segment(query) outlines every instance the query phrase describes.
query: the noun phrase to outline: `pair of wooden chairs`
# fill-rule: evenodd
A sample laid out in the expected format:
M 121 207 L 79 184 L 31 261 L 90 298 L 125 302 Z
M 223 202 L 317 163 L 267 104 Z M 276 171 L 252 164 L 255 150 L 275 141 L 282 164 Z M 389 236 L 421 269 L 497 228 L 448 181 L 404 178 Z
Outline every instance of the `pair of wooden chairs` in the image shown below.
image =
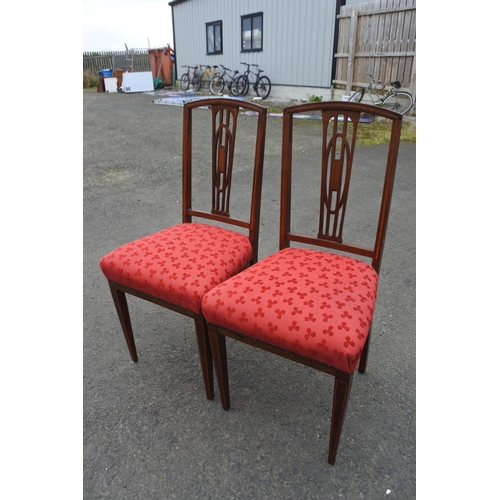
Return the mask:
M 332 102 L 309 103 L 285 108 L 283 121 L 279 250 L 258 261 L 259 231 L 267 110 L 259 105 L 235 99 L 215 98 L 191 102 L 184 106 L 182 174 L 183 178 L 182 223 L 123 245 L 101 258 L 101 269 L 107 278 L 132 360 L 138 360 L 125 294 L 131 294 L 193 318 L 207 399 L 214 398 L 213 363 L 215 368 L 223 409 L 230 407 L 226 347 L 227 336 L 333 375 L 335 379 L 328 462 L 334 464 L 354 372 L 366 370 L 370 336 L 398 153 L 402 116 L 390 111 L 354 103 Z M 381 193 L 375 209 L 375 231 L 370 246 L 344 242 L 347 202 L 351 180 L 355 178 L 354 151 L 360 119 L 365 112 L 389 120 L 392 125 L 390 141 L 382 170 Z M 251 192 L 249 213 L 246 218 L 230 216 L 230 195 L 234 177 L 248 171 L 248 165 L 237 164 L 237 157 L 241 152 L 235 139 L 240 110 L 256 115 L 254 132 L 252 139 L 252 176 L 244 180 Z M 294 115 L 316 112 L 318 136 L 318 155 L 295 157 L 294 138 Z M 193 110 L 208 106 L 211 114 L 211 158 L 200 156 L 197 150 L 193 151 Z M 209 209 L 203 210 L 193 203 L 193 170 L 209 169 L 210 196 Z M 303 226 L 294 230 L 292 216 L 296 189 L 309 191 L 316 206 L 311 213 L 301 204 L 296 221 Z M 365 216 L 372 216 L 373 209 L 356 210 L 350 237 L 360 233 L 364 241 L 366 226 L 360 221 Z M 371 174 L 363 173 L 360 182 L 370 182 Z M 248 140 L 249 131 L 242 132 Z

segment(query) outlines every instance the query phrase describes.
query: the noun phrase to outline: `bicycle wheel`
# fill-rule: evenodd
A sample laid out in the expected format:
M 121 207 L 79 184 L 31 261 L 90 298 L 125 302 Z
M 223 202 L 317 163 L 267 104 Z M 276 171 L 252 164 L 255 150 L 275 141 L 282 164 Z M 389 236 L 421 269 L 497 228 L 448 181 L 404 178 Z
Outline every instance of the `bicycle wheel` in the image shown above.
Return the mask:
M 201 84 L 201 80 L 199 75 L 195 75 L 193 78 L 192 82 L 193 90 L 197 92 L 200 90 Z
M 359 90 L 350 97 L 349 102 L 354 102 L 359 103 L 363 102 L 363 99 L 366 93 L 364 90 Z
M 236 83 L 236 79 L 234 79 L 228 84 L 228 88 L 231 94 L 236 97 L 240 94 L 238 94 L 238 89 Z
M 216 74 L 212 79 L 210 82 L 209 86 L 209 90 L 212 95 L 217 95 L 222 92 L 222 91 L 224 87 L 224 82 L 220 75 Z
M 387 109 L 393 110 L 403 115 L 407 113 L 412 107 L 414 103 L 413 100 L 413 96 L 409 93 L 401 91 L 396 91 L 383 100 L 381 106 Z
M 189 85 L 189 77 L 187 73 L 186 73 L 181 76 L 181 89 L 185 91 L 188 89 Z
M 257 95 L 263 99 L 265 99 L 269 96 L 271 89 L 271 83 L 269 78 L 265 76 L 261 76 L 258 81 L 255 88 Z
M 236 80 L 235 84 L 236 88 L 236 92 L 238 96 L 243 96 L 247 95 L 249 88 L 249 83 L 247 77 L 243 75 L 240 75 Z

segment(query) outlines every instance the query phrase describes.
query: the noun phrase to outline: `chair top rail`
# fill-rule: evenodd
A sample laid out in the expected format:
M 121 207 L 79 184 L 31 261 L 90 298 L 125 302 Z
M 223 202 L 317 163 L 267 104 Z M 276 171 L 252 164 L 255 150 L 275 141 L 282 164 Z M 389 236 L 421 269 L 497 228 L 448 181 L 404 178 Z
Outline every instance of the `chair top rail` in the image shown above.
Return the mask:
M 198 99 L 184 104 L 184 108 L 190 109 L 204 106 L 208 107 L 213 106 L 237 106 L 240 108 L 246 109 L 257 112 L 261 112 L 265 110 L 267 114 L 267 108 L 255 103 L 249 102 L 243 100 L 230 97 L 213 97 L 215 98 Z
M 283 114 L 292 115 L 298 113 L 317 111 L 339 110 L 352 111 L 376 115 L 385 118 L 402 122 L 403 118 L 401 114 L 391 110 L 369 104 L 338 101 L 321 101 L 295 105 L 288 107 L 283 110 Z

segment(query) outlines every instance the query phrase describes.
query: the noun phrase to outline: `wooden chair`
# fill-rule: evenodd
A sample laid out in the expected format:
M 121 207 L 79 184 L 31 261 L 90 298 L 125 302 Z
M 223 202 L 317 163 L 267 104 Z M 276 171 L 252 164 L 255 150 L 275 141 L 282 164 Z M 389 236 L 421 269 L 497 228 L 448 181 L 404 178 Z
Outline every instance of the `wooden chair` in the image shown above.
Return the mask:
M 132 360 L 138 360 L 126 298 L 127 293 L 183 314 L 194 319 L 205 390 L 208 399 L 213 399 L 214 393 L 212 357 L 209 344 L 207 326 L 201 311 L 201 299 L 206 292 L 258 260 L 258 242 L 267 109 L 255 104 L 228 98 L 202 99 L 185 104 L 183 113 L 182 206 L 182 223 L 173 226 L 126 244 L 107 254 L 100 261 L 101 269 L 108 280 L 114 302 Z M 197 162 L 193 161 L 193 110 L 208 107 L 210 111 L 203 110 L 196 113 L 211 113 L 211 131 L 206 132 L 207 124 L 203 124 L 205 135 L 211 135 L 211 151 Z M 250 199 L 246 218 L 230 216 L 230 199 L 235 163 L 248 173 L 242 181 Z M 240 107 L 258 116 L 245 119 L 253 121 L 250 138 L 246 127 L 241 139 L 251 142 L 250 152 L 241 161 L 235 149 L 237 125 Z M 204 171 L 207 184 L 199 196 L 194 196 L 193 177 L 195 170 Z M 210 141 L 209 137 L 202 140 L 209 150 Z M 198 199 L 204 197 L 205 205 Z M 199 148 L 195 153 L 199 156 Z
M 282 172 L 279 250 L 238 275 L 220 284 L 205 295 L 202 302 L 202 310 L 207 322 L 223 409 L 230 408 L 226 345 L 227 336 L 335 376 L 328 462 L 334 463 L 354 372 L 359 361 L 359 373 L 365 371 L 380 268 L 389 214 L 402 122 L 402 115 L 378 107 L 342 102 L 321 102 L 293 106 L 285 109 L 283 119 Z M 354 162 L 355 143 L 361 115 L 365 113 L 388 119 L 391 124 L 391 138 L 381 168 L 380 196 L 373 203 L 372 194 L 374 165 L 370 164 L 366 170 Z M 310 138 L 302 139 L 297 156 L 292 163 L 294 149 L 294 114 L 319 113 L 317 155 L 302 153 L 300 149 L 309 148 Z M 361 206 L 350 219 L 354 228 L 347 233 L 346 208 L 350 185 L 354 179 L 364 184 L 365 191 L 358 198 L 353 191 L 351 198 Z M 311 199 L 316 196 L 314 214 L 306 210 L 303 198 Z M 372 241 L 366 246 L 366 229 L 375 227 Z M 371 225 L 362 224 L 365 217 L 375 219 Z M 302 193 L 299 202 L 293 203 L 299 189 Z M 354 237 L 363 241 L 363 245 L 352 243 Z M 351 242 L 344 242 L 343 234 L 349 234 Z

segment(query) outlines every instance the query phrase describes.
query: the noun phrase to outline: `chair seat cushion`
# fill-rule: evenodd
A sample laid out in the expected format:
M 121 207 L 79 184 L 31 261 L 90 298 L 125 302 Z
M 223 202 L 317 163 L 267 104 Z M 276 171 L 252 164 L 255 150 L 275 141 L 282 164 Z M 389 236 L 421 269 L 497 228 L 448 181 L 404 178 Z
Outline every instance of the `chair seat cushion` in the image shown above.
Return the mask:
M 252 244 L 247 236 L 230 230 L 200 223 L 183 223 L 144 237 L 122 246 L 103 257 L 100 262 L 101 269 L 108 280 L 121 284 L 201 314 L 201 300 L 204 294 L 223 281 L 244 269 L 252 257 Z
M 205 295 L 202 302 L 203 313 L 208 323 L 247 336 L 350 373 L 355 370 L 363 349 L 373 317 L 379 276 L 370 265 L 352 258 L 321 251 L 298 248 L 287 248 L 267 257 L 236 276 L 222 283 Z

